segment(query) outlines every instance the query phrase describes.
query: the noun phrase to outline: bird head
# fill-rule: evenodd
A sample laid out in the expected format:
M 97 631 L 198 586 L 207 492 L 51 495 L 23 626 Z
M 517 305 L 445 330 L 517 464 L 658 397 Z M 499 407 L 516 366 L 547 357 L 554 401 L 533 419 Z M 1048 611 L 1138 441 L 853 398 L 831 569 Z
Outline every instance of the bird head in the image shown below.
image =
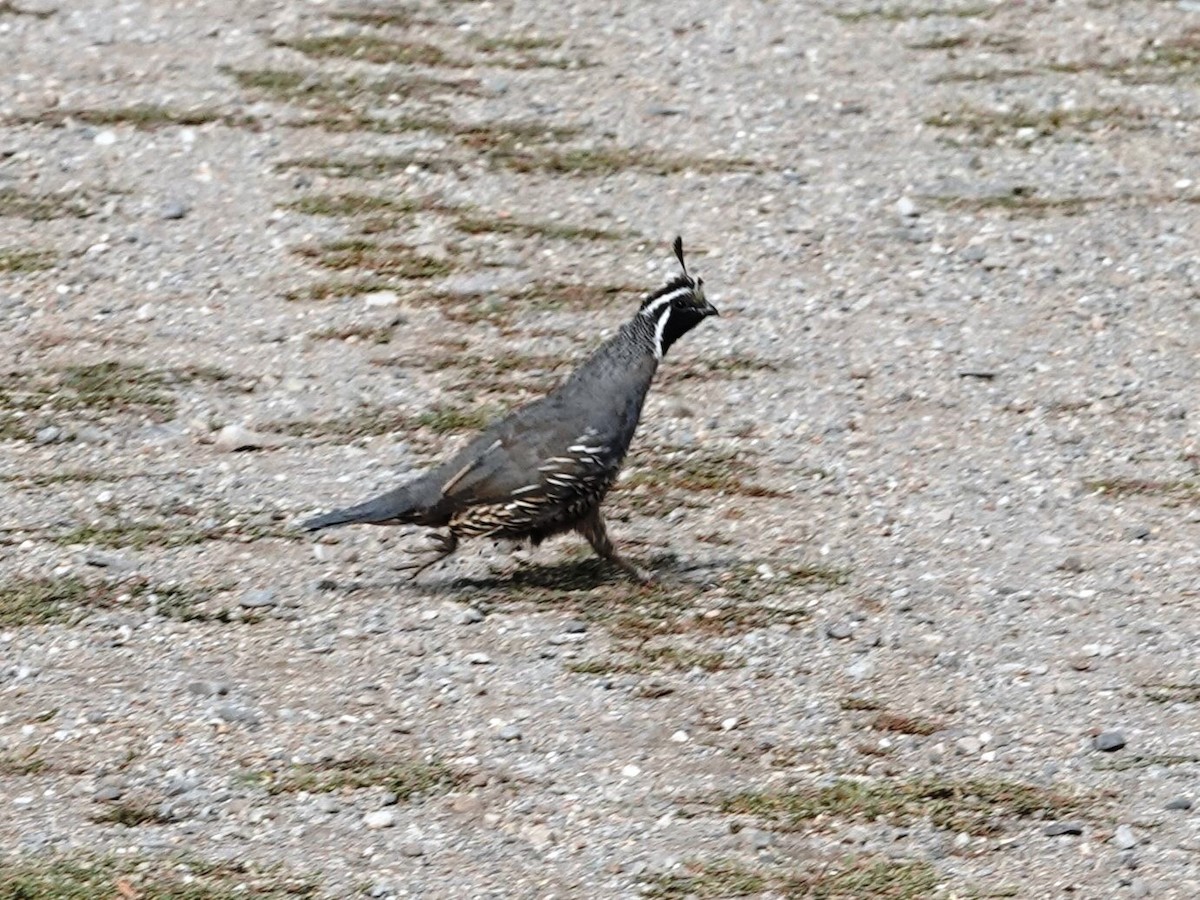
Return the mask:
M 642 303 L 638 314 L 652 321 L 654 325 L 656 355 L 661 358 L 675 341 L 709 316 L 719 315 L 718 310 L 706 299 L 701 278 L 694 278 L 688 273 L 684 259 L 682 238 L 677 236 L 673 245 L 674 253 L 681 266 L 681 273 L 663 287 L 647 296 Z

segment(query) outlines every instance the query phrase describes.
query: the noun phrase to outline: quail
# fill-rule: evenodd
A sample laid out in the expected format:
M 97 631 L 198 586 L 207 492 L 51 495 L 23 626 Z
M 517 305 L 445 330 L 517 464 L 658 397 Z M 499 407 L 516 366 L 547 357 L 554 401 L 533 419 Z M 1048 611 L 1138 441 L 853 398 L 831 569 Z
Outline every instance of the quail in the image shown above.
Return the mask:
M 447 530 L 433 536 L 436 548 L 430 557 L 401 567 L 419 572 L 453 553 L 462 539 L 475 536 L 529 541 L 535 546 L 550 536 L 574 530 L 585 538 L 597 554 L 641 582 L 653 581 L 653 576 L 618 553 L 608 535 L 600 505 L 616 480 L 640 419 L 643 403 L 661 359 L 676 341 L 706 318 L 719 313 L 705 298 L 702 279 L 688 275 L 680 237 L 672 245 L 682 271 L 661 288 L 647 295 L 634 315 L 549 394 L 514 410 L 486 428 L 456 455 L 397 488 L 365 502 L 311 518 L 301 526 L 309 532 L 343 524 L 416 525 Z

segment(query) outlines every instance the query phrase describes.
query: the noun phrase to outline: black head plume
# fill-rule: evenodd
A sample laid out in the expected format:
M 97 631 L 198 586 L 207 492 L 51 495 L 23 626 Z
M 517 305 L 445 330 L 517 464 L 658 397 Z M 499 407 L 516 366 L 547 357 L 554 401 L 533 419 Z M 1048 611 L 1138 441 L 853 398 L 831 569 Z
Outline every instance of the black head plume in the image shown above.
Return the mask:
M 673 250 L 683 272 L 671 280 L 663 287 L 647 296 L 640 306 L 639 315 L 652 320 L 654 324 L 655 352 L 661 358 L 676 340 L 708 316 L 719 314 L 715 307 L 707 301 L 703 289 L 703 279 L 694 278 L 688 273 L 684 258 L 682 237 L 677 235 L 673 243 Z

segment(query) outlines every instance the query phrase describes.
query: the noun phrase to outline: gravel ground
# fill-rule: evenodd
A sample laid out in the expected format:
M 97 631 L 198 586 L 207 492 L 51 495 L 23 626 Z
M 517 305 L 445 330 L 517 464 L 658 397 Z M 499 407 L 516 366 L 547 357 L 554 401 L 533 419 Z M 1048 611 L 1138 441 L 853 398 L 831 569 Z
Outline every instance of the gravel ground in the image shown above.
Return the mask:
M 1200 897 L 1198 625 L 1196 381 L 1200 5 L 1185 2 L 711 3 L 466 2 L 363 8 L 313 2 L 78 3 L 0 2 L 0 479 L 0 897 L 166 897 L 192 877 L 213 897 Z M 395 570 L 423 541 L 415 531 L 347 529 L 314 542 L 293 530 L 302 515 L 366 497 L 453 448 L 479 419 L 545 389 L 674 271 L 668 241 L 678 231 L 721 314 L 679 343 L 665 363 L 623 481 L 608 503 L 615 537 L 664 576 L 654 589 L 627 584 L 566 537 L 531 552 L 476 544 L 414 583 Z

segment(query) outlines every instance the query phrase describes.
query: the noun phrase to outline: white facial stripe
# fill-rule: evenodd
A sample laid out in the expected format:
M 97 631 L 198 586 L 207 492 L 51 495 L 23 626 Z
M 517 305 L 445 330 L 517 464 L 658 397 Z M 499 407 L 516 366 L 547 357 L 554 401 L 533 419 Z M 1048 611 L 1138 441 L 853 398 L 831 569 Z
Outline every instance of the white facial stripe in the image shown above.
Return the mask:
M 654 339 L 654 350 L 657 359 L 661 360 L 663 357 L 663 338 L 666 325 L 671 315 L 671 311 L 669 310 L 659 318 L 656 324 Z
M 657 298 L 641 311 L 642 315 L 653 318 L 662 307 L 669 304 L 675 300 L 691 293 L 693 289 L 689 286 L 679 288 Z

